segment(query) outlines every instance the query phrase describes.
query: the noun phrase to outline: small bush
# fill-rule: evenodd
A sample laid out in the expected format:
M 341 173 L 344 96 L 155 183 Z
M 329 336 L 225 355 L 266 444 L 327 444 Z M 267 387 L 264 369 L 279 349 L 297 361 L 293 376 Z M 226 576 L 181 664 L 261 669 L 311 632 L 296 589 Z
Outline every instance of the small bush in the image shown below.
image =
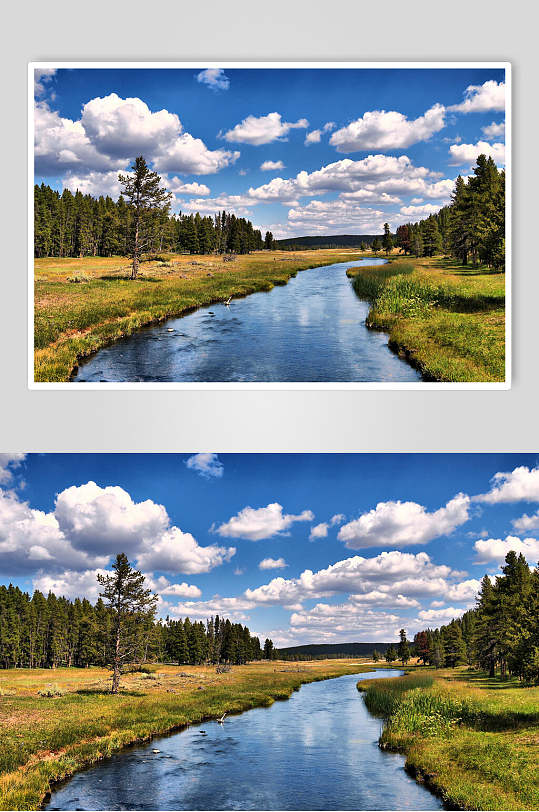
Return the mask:
M 49 684 L 39 691 L 38 692 L 39 696 L 48 698 L 55 697 L 63 696 L 65 692 L 55 683 L 51 683 L 53 684 Z
M 90 277 L 83 273 L 67 277 L 67 281 L 70 283 L 79 283 L 86 282 L 90 281 Z

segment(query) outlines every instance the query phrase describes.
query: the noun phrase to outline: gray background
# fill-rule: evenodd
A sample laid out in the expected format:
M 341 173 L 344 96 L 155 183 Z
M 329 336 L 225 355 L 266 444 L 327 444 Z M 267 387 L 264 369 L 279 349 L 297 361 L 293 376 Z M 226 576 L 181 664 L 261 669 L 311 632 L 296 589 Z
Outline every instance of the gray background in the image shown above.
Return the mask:
M 97 0 L 83 4 L 54 1 L 43 4 L 13 3 L 4 18 L 5 39 L 2 50 L 3 158 L 1 209 L 3 267 L 0 276 L 2 382 L 0 448 L 5 451 L 457 451 L 534 451 L 538 449 L 537 303 L 539 288 L 537 253 L 537 137 L 538 133 L 537 6 L 531 3 L 416 0 L 382 3 L 340 0 L 317 4 L 311 0 L 160 2 Z M 28 60 L 381 60 L 510 60 L 513 65 L 513 388 L 509 391 L 214 391 L 31 391 L 27 390 L 26 139 L 26 81 Z

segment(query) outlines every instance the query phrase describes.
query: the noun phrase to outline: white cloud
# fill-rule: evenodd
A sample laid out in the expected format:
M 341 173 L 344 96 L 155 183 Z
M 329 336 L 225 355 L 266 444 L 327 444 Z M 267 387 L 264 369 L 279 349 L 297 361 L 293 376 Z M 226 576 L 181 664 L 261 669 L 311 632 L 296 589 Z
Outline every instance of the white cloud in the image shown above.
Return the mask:
M 309 536 L 309 540 L 314 540 L 327 537 L 328 533 L 328 528 L 329 526 L 327 522 L 323 522 L 311 528 Z
M 498 83 L 494 80 L 488 80 L 482 85 L 471 85 L 466 88 L 464 101 L 448 108 L 452 111 L 465 113 L 474 112 L 501 111 L 505 110 L 505 82 Z
M 422 205 L 412 205 L 401 207 L 400 212 L 401 214 L 417 218 L 437 213 L 440 209 L 440 205 L 430 204 L 426 204 Z
M 45 102 L 38 102 L 35 107 L 35 154 L 36 173 L 47 176 L 72 172 L 80 179 L 92 172 L 107 172 L 125 168 L 135 155 L 143 153 L 158 171 L 177 172 L 188 174 L 211 174 L 234 163 L 241 153 L 222 150 L 209 150 L 202 140 L 185 132 L 177 114 L 162 110 L 153 113 L 144 101 L 136 97 L 123 99 L 114 92 L 107 96 L 93 98 L 83 106 L 80 120 L 76 121 L 62 117 Z
M 384 212 L 368 207 L 362 208 L 357 204 L 343 200 L 323 201 L 313 200 L 303 206 L 298 205 L 290 209 L 288 213 L 288 222 L 297 229 L 302 230 L 309 229 L 315 231 L 325 231 L 330 230 L 334 227 L 342 228 L 348 226 L 366 233 L 381 231 L 385 216 Z
M 225 133 L 224 138 L 230 142 L 258 145 L 266 144 L 279 140 L 285 140 L 291 129 L 308 127 L 308 121 L 300 118 L 296 123 L 282 121 L 281 113 L 273 112 L 263 116 L 257 117 L 253 115 L 249 115 L 233 128 Z
M 167 188 L 176 195 L 180 195 L 187 194 L 204 196 L 210 194 L 210 190 L 208 186 L 197 182 L 185 183 L 177 177 L 174 177 L 169 180 L 165 181 Z
M 255 509 L 248 506 L 217 528 L 215 532 L 224 537 L 243 538 L 255 541 L 270 538 L 276 535 L 281 535 L 287 531 L 293 523 L 298 522 L 311 521 L 315 515 L 309 510 L 305 510 L 299 515 L 283 514 L 283 507 L 277 503 L 271 503 L 266 507 Z
M 241 153 L 237 151 L 232 152 L 224 150 L 209 150 L 201 139 L 195 138 L 190 133 L 183 133 L 168 148 L 165 152 L 159 154 L 154 157 L 154 165 L 158 171 L 200 175 L 213 174 L 235 163 Z
M 286 562 L 282 557 L 275 559 L 269 557 L 262 559 L 257 567 L 261 570 L 266 570 L 286 568 L 288 566 Z
M 493 122 L 486 126 L 482 127 L 482 131 L 485 137 L 489 140 L 493 140 L 500 137 L 504 137 L 505 133 L 505 122 L 498 123 Z
M 76 549 L 64 535 L 54 514 L 32 509 L 27 502 L 20 501 L 15 492 L 0 490 L 0 570 L 6 574 L 21 574 L 34 572 L 46 566 L 48 574 L 56 573 L 66 569 L 82 570 L 106 566 L 109 556 L 89 553 Z
M 219 596 L 216 596 L 211 599 L 206 601 L 187 601 L 173 605 L 169 604 L 165 604 L 161 609 L 162 614 L 168 614 L 173 617 L 186 617 L 200 619 L 205 619 L 216 614 L 225 616 L 232 621 L 245 621 L 249 619 L 248 611 L 253 607 L 252 603 L 240 597 L 223 598 Z
M 382 612 L 348 603 L 330 605 L 323 603 L 318 603 L 312 609 L 295 612 L 290 616 L 291 631 L 298 637 L 306 639 L 307 634 L 319 641 L 329 642 L 340 639 L 353 637 L 354 640 L 361 639 L 371 641 L 380 640 L 385 641 L 394 639 L 397 635 L 399 627 L 406 621 L 398 615 L 387 612 Z
M 502 143 L 489 143 L 481 140 L 474 144 L 454 144 L 450 146 L 449 150 L 451 157 L 451 165 L 461 165 L 474 163 L 480 154 L 484 154 L 488 157 L 492 157 L 498 166 L 505 164 L 505 145 Z
M 51 575 L 42 571 L 35 576 L 32 581 L 33 589 L 38 590 L 47 595 L 50 590 L 59 597 L 61 596 L 69 599 L 84 598 L 94 602 L 98 599 L 101 587 L 97 580 L 98 575 L 109 575 L 110 573 L 100 568 L 79 572 L 67 570 L 55 575 Z
M 205 84 L 213 90 L 228 90 L 230 83 L 229 79 L 221 68 L 207 68 L 196 75 L 196 78 L 199 83 Z
M 466 494 L 458 494 L 443 507 L 431 513 L 422 506 L 413 502 L 390 501 L 378 503 L 376 507 L 358 518 L 342 526 L 338 534 L 338 539 L 345 542 L 347 547 L 354 549 L 376 546 L 405 546 L 415 544 L 426 543 L 435 538 L 448 535 L 468 520 L 470 499 Z
M 306 134 L 305 140 L 304 142 L 307 146 L 311 144 L 318 143 L 321 141 L 321 137 L 322 133 L 320 129 L 316 129 Z
M 367 111 L 364 115 L 343 128 L 335 131 L 330 138 L 330 144 L 336 147 L 338 152 L 350 152 L 373 149 L 378 150 L 388 150 L 405 148 L 420 141 L 429 140 L 433 134 L 440 131 L 445 125 L 445 109 L 441 104 L 436 104 L 419 117 L 410 121 L 405 115 L 396 111 Z
M 446 596 L 448 600 L 456 601 L 469 602 L 474 600 L 480 588 L 480 581 L 476 579 L 469 579 L 453 585 L 448 590 Z
M 526 533 L 535 530 L 539 530 L 539 509 L 537 512 L 531 515 L 526 514 L 516 519 L 512 520 L 512 524 L 515 530 L 520 533 Z
M 334 526 L 338 524 L 342 524 L 345 521 L 346 517 L 343 513 L 339 513 L 332 516 L 330 522 L 331 526 Z
M 155 577 L 151 574 L 145 574 L 146 584 L 151 590 L 160 595 L 194 598 L 200 597 L 202 593 L 200 589 L 194 585 L 190 585 L 185 582 L 180 583 L 172 583 L 164 576 Z
M 117 486 L 109 486 L 102 488 L 91 481 L 81 486 L 71 486 L 60 493 L 56 498 L 55 514 L 60 530 L 68 537 L 75 548 L 93 554 L 110 555 L 112 551 L 123 551 L 128 555 L 134 555 L 147 540 L 157 538 L 163 534 L 169 525 L 169 518 L 164 507 L 148 500 L 136 504 L 125 490 Z
M 84 195 L 89 194 L 95 197 L 104 196 L 109 196 L 116 200 L 122 192 L 122 187 L 118 179 L 118 170 L 112 170 L 107 172 L 93 171 L 84 172 L 84 169 L 81 174 L 73 171 L 68 172 L 62 179 L 63 188 L 68 189 L 74 194 L 78 190 Z
M 418 617 L 420 621 L 424 621 L 434 626 L 447 623 L 453 619 L 460 617 L 464 613 L 465 609 L 453 607 L 448 607 L 443 609 L 435 609 L 423 610 L 418 613 Z
M 180 206 L 183 211 L 198 212 L 202 214 L 213 214 L 223 209 L 233 212 L 238 216 L 244 216 L 250 213 L 250 206 L 255 205 L 256 202 L 243 195 L 227 195 L 223 194 L 213 198 L 198 198 L 187 201 L 180 201 Z
M 26 454 L 22 453 L 0 453 L 0 484 L 6 484 L 12 481 L 13 471 L 17 469 L 26 458 Z
M 267 171 L 283 169 L 286 168 L 282 160 L 275 161 L 267 160 L 260 165 L 260 169 L 263 171 Z
M 324 132 L 330 132 L 337 128 L 337 124 L 333 121 L 329 121 L 324 124 L 323 128 L 322 128 Z
M 229 561 L 235 555 L 236 547 L 220 547 L 216 545 L 200 546 L 191 534 L 183 531 L 177 527 L 172 527 L 151 543 L 147 544 L 143 552 L 138 554 L 137 559 L 139 566 L 146 570 L 156 570 L 175 574 L 180 573 L 192 574 L 205 573 Z
M 492 486 L 489 492 L 475 496 L 473 500 L 492 504 L 499 503 L 508 503 L 521 501 L 534 502 L 539 502 L 539 467 L 531 469 L 526 466 L 519 466 L 511 472 L 497 472 L 491 479 Z
M 345 592 L 357 595 L 365 595 L 375 590 L 385 593 L 387 601 L 400 595 L 414 598 L 427 595 L 445 595 L 450 585 L 447 579 L 457 576 L 448 566 L 434 564 L 426 553 L 409 554 L 394 550 L 389 552 L 384 552 L 373 558 L 354 556 L 337 562 L 317 572 L 306 570 L 297 578 L 289 579 L 278 577 L 269 582 L 254 589 L 247 589 L 245 593 L 246 598 L 258 604 L 266 605 L 279 604 L 286 606 L 298 604 L 309 598 L 319 598 Z
M 501 564 L 504 560 L 508 552 L 513 551 L 518 554 L 522 553 L 528 562 L 532 566 L 536 564 L 539 559 L 539 540 L 534 538 L 527 538 L 523 539 L 513 536 L 507 536 L 505 540 L 499 539 L 495 539 L 479 540 L 475 542 L 474 546 L 478 556 L 478 562 L 483 563 L 497 562 Z
M 39 69 L 34 69 L 34 94 L 36 97 L 41 96 L 45 93 L 48 84 L 52 78 L 56 73 L 56 69 L 52 68 L 41 68 Z
M 219 478 L 223 476 L 224 468 L 216 453 L 199 453 L 189 457 L 185 463 L 188 468 L 193 470 L 205 478 Z

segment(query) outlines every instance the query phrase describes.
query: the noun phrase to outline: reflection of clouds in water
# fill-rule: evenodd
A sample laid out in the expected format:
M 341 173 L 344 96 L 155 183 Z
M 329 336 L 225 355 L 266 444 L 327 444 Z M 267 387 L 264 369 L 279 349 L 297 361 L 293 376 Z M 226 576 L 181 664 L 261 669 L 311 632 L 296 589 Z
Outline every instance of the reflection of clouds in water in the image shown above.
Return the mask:
M 211 310 L 202 310 L 135 333 L 120 343 L 104 349 L 80 368 L 75 380 L 142 381 L 239 381 L 376 381 L 381 380 L 418 381 L 419 374 L 387 349 L 387 335 L 366 330 L 364 323 L 370 305 L 358 299 L 344 271 L 354 263 L 343 263 L 323 269 L 313 269 L 301 272 L 285 286 L 276 286 L 270 291 L 235 300 L 228 308 L 223 305 L 212 305 Z

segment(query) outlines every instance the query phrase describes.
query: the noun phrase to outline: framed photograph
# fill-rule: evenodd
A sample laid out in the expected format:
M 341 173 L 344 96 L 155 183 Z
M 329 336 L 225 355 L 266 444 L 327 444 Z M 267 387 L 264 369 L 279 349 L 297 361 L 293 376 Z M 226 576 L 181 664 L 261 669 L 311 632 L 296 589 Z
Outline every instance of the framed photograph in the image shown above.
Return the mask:
M 510 282 L 511 268 L 511 72 L 509 63 L 92 63 L 32 63 L 29 67 L 29 384 L 30 388 L 293 389 L 507 389 L 511 382 Z

